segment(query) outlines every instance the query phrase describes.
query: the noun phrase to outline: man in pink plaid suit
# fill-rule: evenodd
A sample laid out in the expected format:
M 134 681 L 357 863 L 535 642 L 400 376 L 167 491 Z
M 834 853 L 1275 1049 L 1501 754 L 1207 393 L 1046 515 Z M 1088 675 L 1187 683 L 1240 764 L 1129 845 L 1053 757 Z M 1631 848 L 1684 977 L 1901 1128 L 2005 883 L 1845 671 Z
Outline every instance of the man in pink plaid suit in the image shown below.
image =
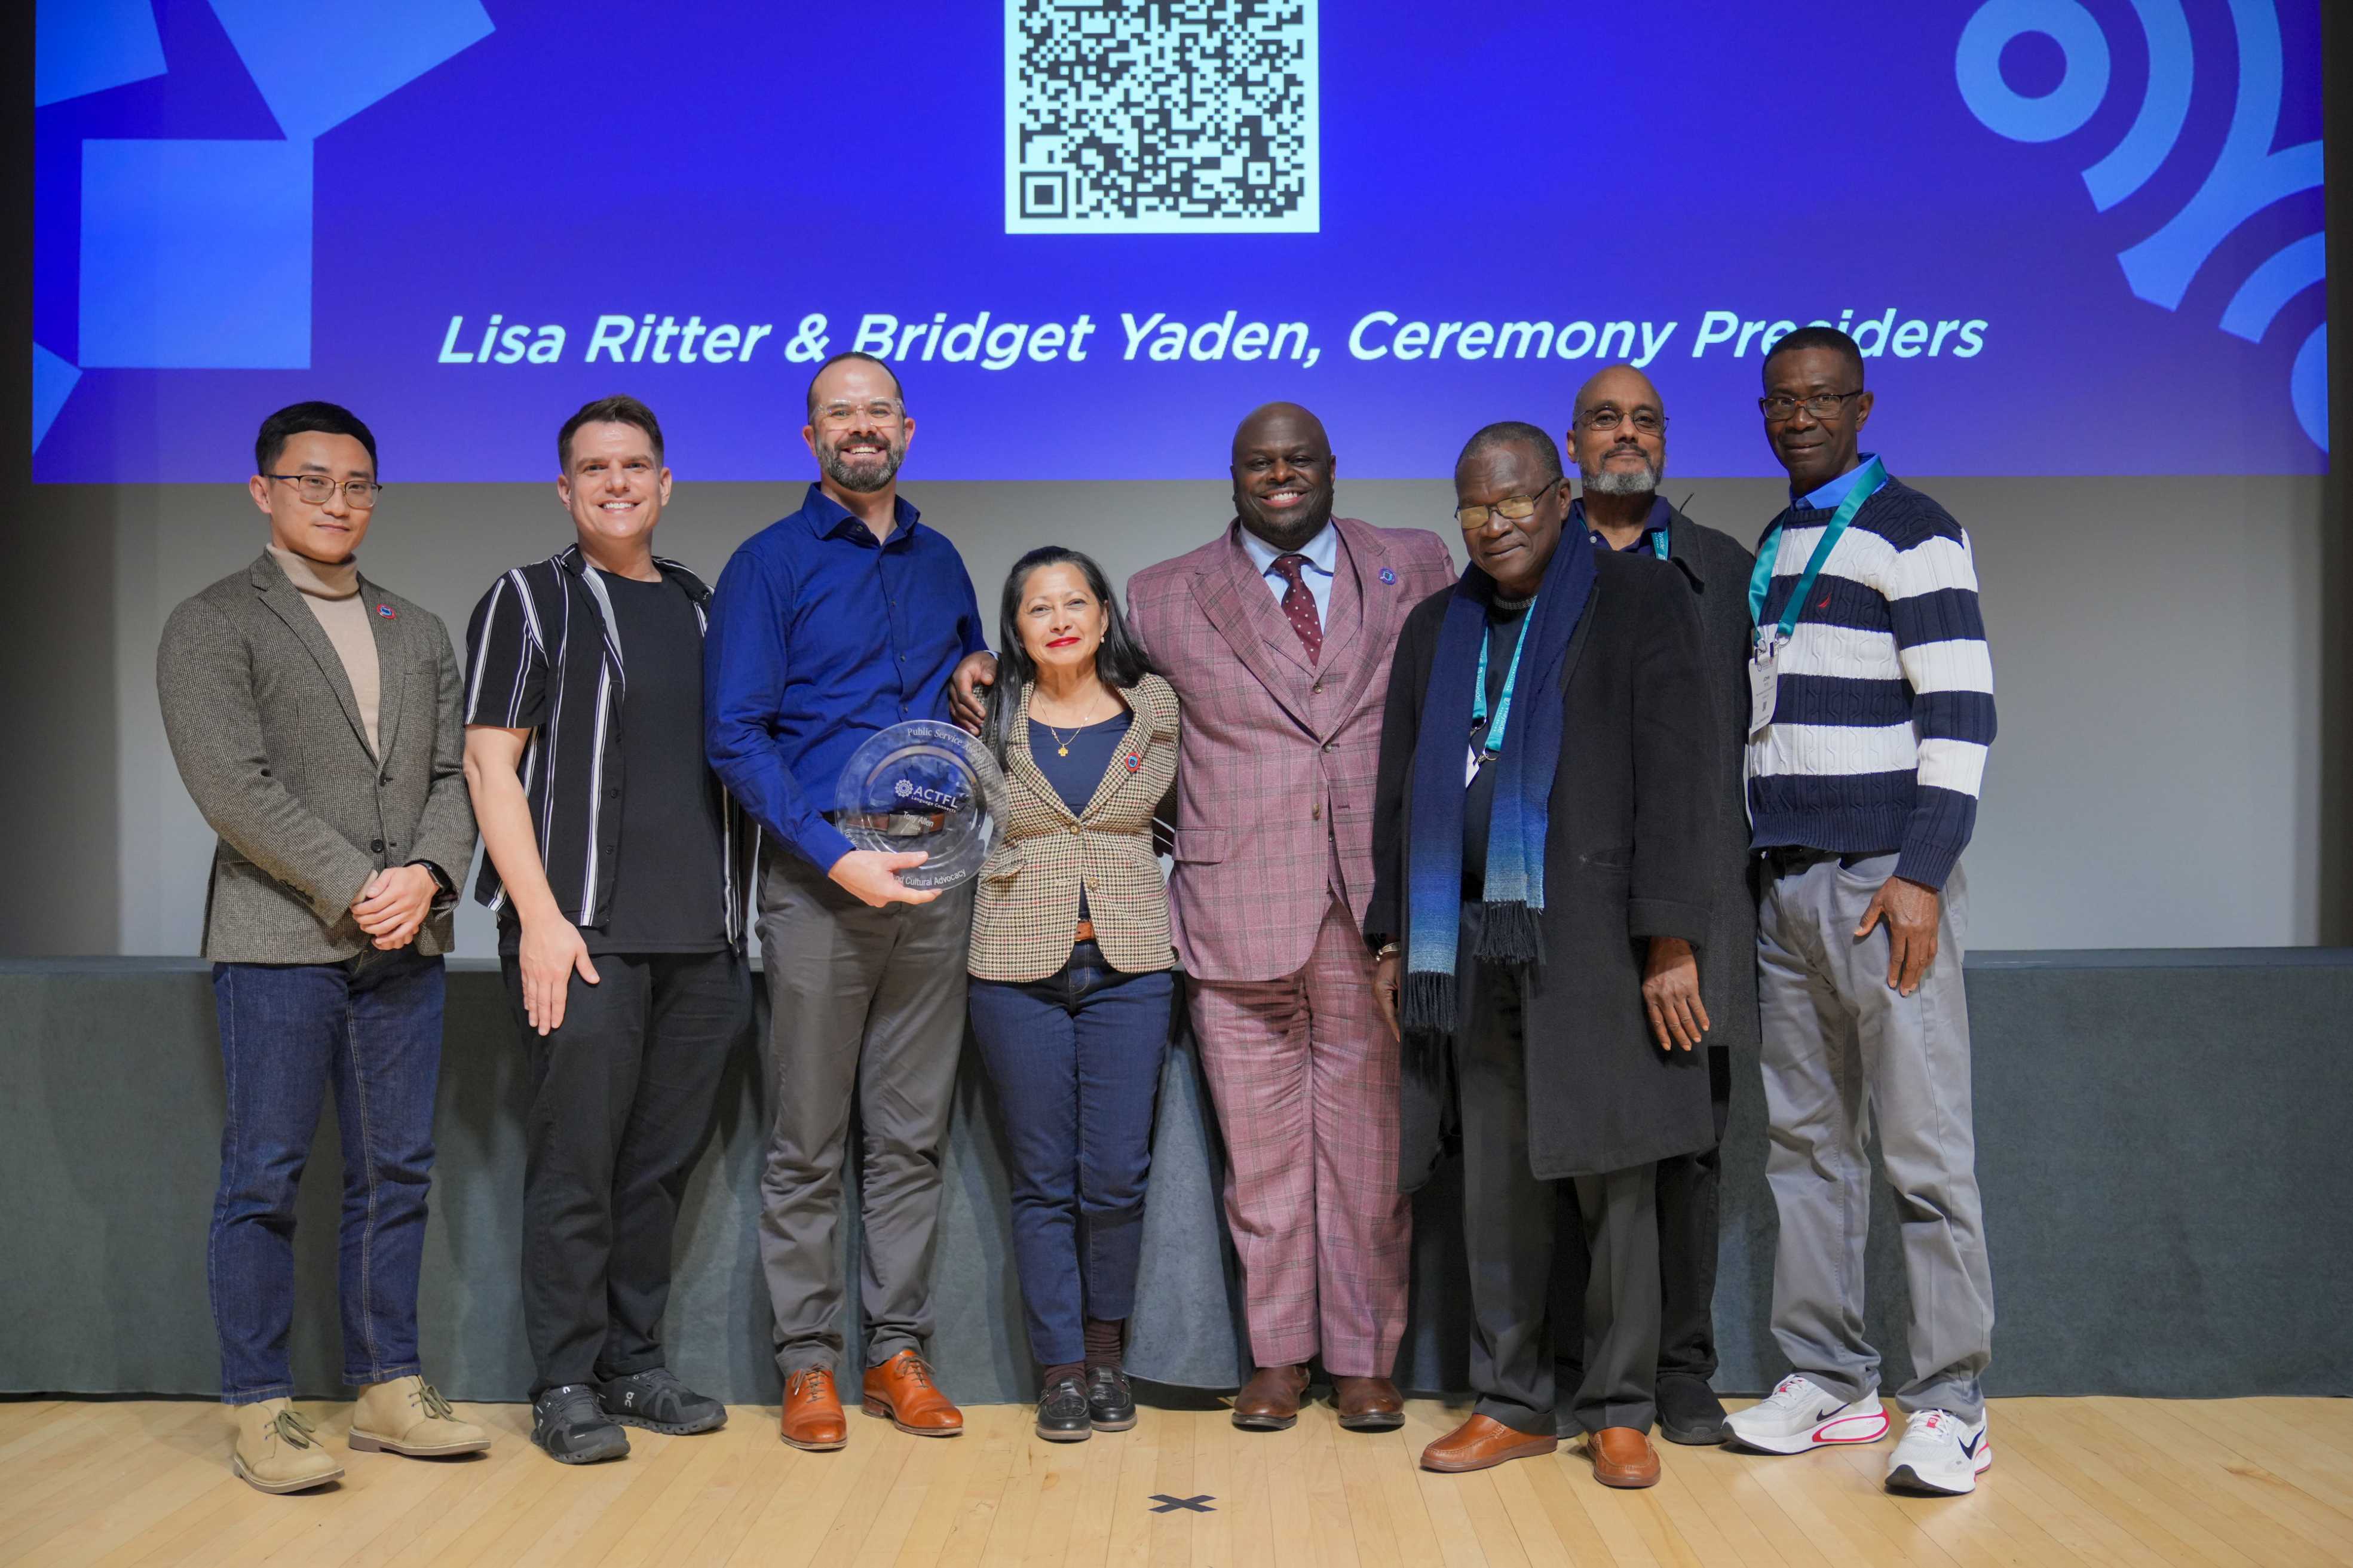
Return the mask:
M 1175 945 L 1190 982 L 1193 1025 L 1228 1147 L 1225 1207 L 1242 1271 L 1255 1372 L 1233 1405 L 1237 1426 L 1280 1429 L 1293 1426 L 1308 1381 L 1306 1363 L 1320 1354 L 1344 1427 L 1383 1431 L 1402 1425 L 1402 1405 L 1390 1378 L 1406 1310 L 1411 1213 L 1398 1185 L 1398 1055 L 1371 994 L 1372 964 L 1359 925 L 1372 889 L 1371 821 L 1381 725 L 1392 654 L 1408 611 L 1456 576 L 1444 543 L 1429 531 L 1381 529 L 1332 514 L 1334 460 L 1323 425 L 1303 407 L 1273 403 L 1243 420 L 1231 448 L 1235 521 L 1202 548 L 1135 574 L 1128 587 L 1132 623 L 1182 702 L 1172 915 Z

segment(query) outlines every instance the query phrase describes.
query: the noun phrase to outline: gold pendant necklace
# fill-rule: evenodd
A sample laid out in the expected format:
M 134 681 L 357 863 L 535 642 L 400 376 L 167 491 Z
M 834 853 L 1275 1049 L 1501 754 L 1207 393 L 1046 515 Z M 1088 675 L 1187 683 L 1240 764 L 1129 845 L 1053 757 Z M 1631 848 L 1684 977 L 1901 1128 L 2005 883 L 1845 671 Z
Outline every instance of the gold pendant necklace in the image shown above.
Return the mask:
M 1057 756 L 1067 758 L 1069 752 L 1069 742 L 1093 721 L 1090 712 L 1067 738 L 1050 722 L 1045 725 L 1057 741 Z

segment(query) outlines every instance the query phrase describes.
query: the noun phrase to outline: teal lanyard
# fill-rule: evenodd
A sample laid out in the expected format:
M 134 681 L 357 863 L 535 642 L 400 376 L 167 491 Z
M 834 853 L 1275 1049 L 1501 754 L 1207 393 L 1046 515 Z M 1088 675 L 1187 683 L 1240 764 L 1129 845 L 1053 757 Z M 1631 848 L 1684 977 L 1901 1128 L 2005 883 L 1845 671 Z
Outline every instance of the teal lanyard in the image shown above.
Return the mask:
M 1809 594 L 1841 537 L 1864 502 L 1889 480 L 1881 459 L 1875 456 L 1866 463 L 1831 518 L 1784 607 L 1771 642 L 1776 646 L 1788 638 L 1803 611 Z M 1781 524 L 1778 518 L 1760 544 L 1748 589 L 1748 602 L 1759 645 L 1767 641 L 1760 618 L 1777 563 Z
M 1656 558 L 1662 561 L 1670 560 L 1669 543 L 1667 531 L 1663 529 L 1651 531 L 1650 537 L 1653 552 Z
M 1496 706 L 1493 722 L 1482 742 L 1481 751 L 1484 756 L 1499 755 L 1504 743 L 1522 650 L 1535 611 L 1535 602 L 1532 599 L 1525 612 L 1502 692 Z M 1488 669 L 1488 650 L 1490 640 L 1482 628 L 1480 657 L 1475 681 L 1472 721 L 1474 728 L 1486 720 L 1488 709 L 1485 689 Z

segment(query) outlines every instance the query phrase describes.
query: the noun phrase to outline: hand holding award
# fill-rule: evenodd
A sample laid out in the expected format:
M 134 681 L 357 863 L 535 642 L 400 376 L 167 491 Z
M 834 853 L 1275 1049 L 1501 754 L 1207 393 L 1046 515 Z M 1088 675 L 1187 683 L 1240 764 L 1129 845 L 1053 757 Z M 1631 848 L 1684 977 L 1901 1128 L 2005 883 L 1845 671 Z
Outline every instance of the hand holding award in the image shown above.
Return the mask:
M 886 853 L 923 853 L 926 859 L 900 872 L 900 880 L 912 890 L 952 889 L 975 876 L 1001 836 L 1007 807 L 1006 782 L 983 742 L 949 723 L 920 719 L 891 726 L 871 736 L 854 752 L 839 783 L 837 824 L 859 848 Z

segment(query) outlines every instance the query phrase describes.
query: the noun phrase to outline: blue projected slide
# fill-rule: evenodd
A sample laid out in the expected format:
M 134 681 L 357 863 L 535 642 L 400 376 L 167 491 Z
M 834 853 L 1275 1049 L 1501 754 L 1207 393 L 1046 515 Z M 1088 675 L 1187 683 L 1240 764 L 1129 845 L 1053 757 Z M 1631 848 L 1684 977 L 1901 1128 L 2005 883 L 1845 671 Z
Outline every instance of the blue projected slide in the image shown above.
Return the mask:
M 379 432 L 387 479 L 522 480 L 551 477 L 553 430 L 582 401 L 625 390 L 656 407 L 684 479 L 799 476 L 802 390 L 817 358 L 860 347 L 899 363 L 919 429 L 910 476 L 967 480 L 1218 476 L 1234 421 L 1261 400 L 1294 397 L 1324 415 L 1348 475 L 1442 475 L 1468 430 L 1500 416 L 1565 426 L 1576 384 L 1612 360 L 1644 365 L 1669 402 L 1674 469 L 1688 476 L 1773 473 L 1754 404 L 1764 347 L 1799 323 L 1828 320 L 1857 334 L 1880 398 L 1871 440 L 1907 474 L 2302 473 L 2327 466 L 2319 0 L 1818 0 L 1808 5 L 1332 3 L 1328 0 L 965 0 L 873 10 L 670 0 L 43 0 L 37 14 L 35 476 L 52 482 L 240 478 L 259 416 L 302 396 L 347 402 Z

